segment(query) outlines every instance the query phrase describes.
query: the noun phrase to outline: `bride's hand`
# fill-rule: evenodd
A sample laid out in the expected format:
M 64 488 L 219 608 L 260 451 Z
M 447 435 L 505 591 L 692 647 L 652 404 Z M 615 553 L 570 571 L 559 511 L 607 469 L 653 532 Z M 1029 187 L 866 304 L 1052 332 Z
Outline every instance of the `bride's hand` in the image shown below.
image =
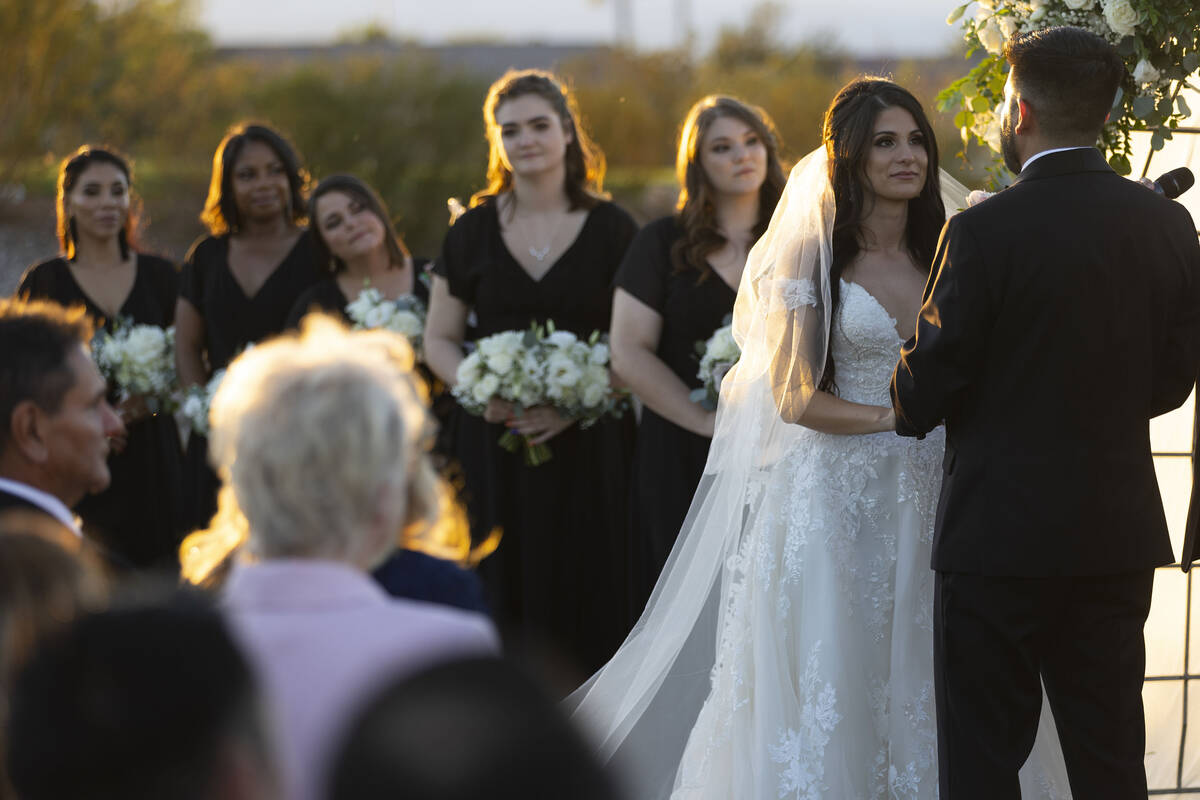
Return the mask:
M 897 423 L 896 415 L 894 409 L 890 408 L 880 408 L 884 412 L 881 416 L 879 432 L 895 432 Z

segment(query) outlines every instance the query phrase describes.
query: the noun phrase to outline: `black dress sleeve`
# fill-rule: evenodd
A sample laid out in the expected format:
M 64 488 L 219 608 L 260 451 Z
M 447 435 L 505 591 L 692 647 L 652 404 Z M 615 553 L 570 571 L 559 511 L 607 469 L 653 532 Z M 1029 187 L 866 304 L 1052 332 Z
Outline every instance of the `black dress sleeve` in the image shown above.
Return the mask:
M 677 228 L 673 217 L 667 217 L 651 223 L 638 232 L 626 251 L 614 280 L 614 287 L 622 289 L 643 303 L 661 314 L 666 302 L 668 284 L 671 274 L 670 249 L 677 236 Z
M 219 240 L 207 235 L 194 243 L 186 255 L 180 276 L 178 296 L 188 301 L 202 316 L 204 314 L 205 274 L 208 271 L 213 249 Z
M 22 299 L 32 299 L 55 300 L 55 282 L 52 274 L 58 264 L 62 262 L 62 258 L 54 258 L 30 266 L 22 276 L 14 295 Z
M 495 217 L 488 203 L 466 211 L 447 232 L 440 257 L 433 266 L 433 273 L 447 280 L 450 294 L 469 306 L 474 306 L 479 274 L 475 262 L 480 251 L 487 246 L 484 238 L 489 234 L 487 222 Z

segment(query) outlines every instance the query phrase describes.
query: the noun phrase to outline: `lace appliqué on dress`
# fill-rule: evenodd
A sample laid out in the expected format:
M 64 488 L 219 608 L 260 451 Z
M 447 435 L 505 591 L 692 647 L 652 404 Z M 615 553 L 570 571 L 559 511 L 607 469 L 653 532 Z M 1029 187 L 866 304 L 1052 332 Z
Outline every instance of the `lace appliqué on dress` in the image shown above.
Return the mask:
M 819 302 L 814 281 L 809 278 L 798 279 L 778 278 L 765 280 L 763 284 L 764 291 L 769 292 L 770 300 L 767 307 L 771 311 L 778 311 L 780 307 L 788 311 L 793 311 L 805 305 L 816 307 Z

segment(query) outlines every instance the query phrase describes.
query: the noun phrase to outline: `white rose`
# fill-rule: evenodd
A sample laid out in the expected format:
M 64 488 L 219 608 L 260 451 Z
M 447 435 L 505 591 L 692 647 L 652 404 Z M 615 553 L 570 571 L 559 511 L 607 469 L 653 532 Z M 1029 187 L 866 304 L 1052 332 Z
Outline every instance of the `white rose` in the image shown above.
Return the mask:
M 365 327 L 374 329 L 385 326 L 389 319 L 390 315 L 389 309 L 384 306 L 377 305 L 369 308 L 363 316 L 361 322 Z
M 1001 130 L 1001 116 L 993 112 L 991 120 L 984 131 L 981 137 L 988 145 L 991 149 L 998 153 L 1002 151 Z
M 460 384 L 467 385 L 474 383 L 480 376 L 482 364 L 480 355 L 477 350 L 469 355 L 461 361 L 456 371 L 456 382 Z
M 606 365 L 610 357 L 609 346 L 601 342 L 591 346 L 589 354 L 589 362 L 594 365 Z
M 549 345 L 560 348 L 566 348 L 578 341 L 577 337 L 572 332 L 558 330 L 545 337 L 544 342 Z
M 514 359 L 512 353 L 501 351 L 484 356 L 488 368 L 492 371 L 501 375 L 506 374 L 514 367 Z
M 1094 0 L 1063 0 L 1064 4 L 1071 10 L 1079 10 L 1091 8 L 1093 5 Z
M 153 363 L 164 352 L 165 342 L 163 331 L 155 326 L 142 325 L 134 328 L 130 331 L 124 349 L 128 359 L 138 364 L 148 365 Z
M 1047 8 L 1043 5 L 1039 5 L 1033 9 L 1028 19 L 1030 23 L 1037 23 L 1044 19 L 1047 13 Z
M 1146 59 L 1141 59 L 1137 64 L 1133 72 L 1133 77 L 1136 82 L 1140 84 L 1148 84 L 1157 82 L 1161 76 L 1158 70 Z
M 1132 8 L 1128 0 L 1103 0 L 1103 13 L 1106 21 L 1111 29 L 1122 36 L 1131 35 L 1135 32 L 1137 25 L 1140 21 L 1140 14 Z
M 1006 15 L 996 18 L 1005 39 L 1011 38 L 1017 31 L 1019 26 L 1016 18 L 1010 15 Z
M 582 403 L 587 407 L 594 408 L 600 405 L 604 400 L 607 394 L 607 386 L 594 382 L 585 386 L 582 392 Z
M 979 0 L 978 5 L 980 9 L 994 10 L 995 6 L 995 0 Z
M 413 313 L 409 311 L 399 311 L 394 314 L 388 327 L 393 331 L 402 334 L 411 339 L 421 336 L 422 331 L 422 327 L 420 319 Z
M 1003 47 L 1005 39 L 1004 35 L 996 21 L 992 20 L 987 24 L 976 31 L 981 43 L 990 54 L 999 54 Z
M 978 204 L 991 197 L 994 193 L 981 190 L 972 190 L 968 195 L 966 199 L 966 204 L 968 208 Z
M 543 389 L 539 382 L 528 381 L 522 384 L 515 398 L 516 401 L 526 408 L 543 403 Z
M 572 359 L 562 353 L 554 353 L 547 359 L 546 368 L 546 380 L 548 391 L 552 387 L 563 387 L 576 385 L 582 375 L 580 368 Z
M 500 384 L 498 377 L 493 374 L 486 374 L 475 385 L 471 387 L 472 398 L 479 404 L 486 404 L 491 397 L 496 394 L 499 388 Z

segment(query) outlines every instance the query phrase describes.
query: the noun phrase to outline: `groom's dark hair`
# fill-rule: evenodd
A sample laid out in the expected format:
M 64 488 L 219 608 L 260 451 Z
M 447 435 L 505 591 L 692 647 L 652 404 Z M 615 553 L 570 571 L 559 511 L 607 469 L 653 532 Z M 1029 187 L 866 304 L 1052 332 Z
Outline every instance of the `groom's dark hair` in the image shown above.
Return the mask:
M 1047 135 L 1059 139 L 1091 142 L 1097 138 L 1114 103 L 1116 93 L 1125 73 L 1123 62 L 1113 46 L 1100 36 L 1081 28 L 1062 26 L 1013 35 L 1005 45 L 1004 55 L 1011 67 L 1014 87 L 1036 112 L 1036 118 Z

